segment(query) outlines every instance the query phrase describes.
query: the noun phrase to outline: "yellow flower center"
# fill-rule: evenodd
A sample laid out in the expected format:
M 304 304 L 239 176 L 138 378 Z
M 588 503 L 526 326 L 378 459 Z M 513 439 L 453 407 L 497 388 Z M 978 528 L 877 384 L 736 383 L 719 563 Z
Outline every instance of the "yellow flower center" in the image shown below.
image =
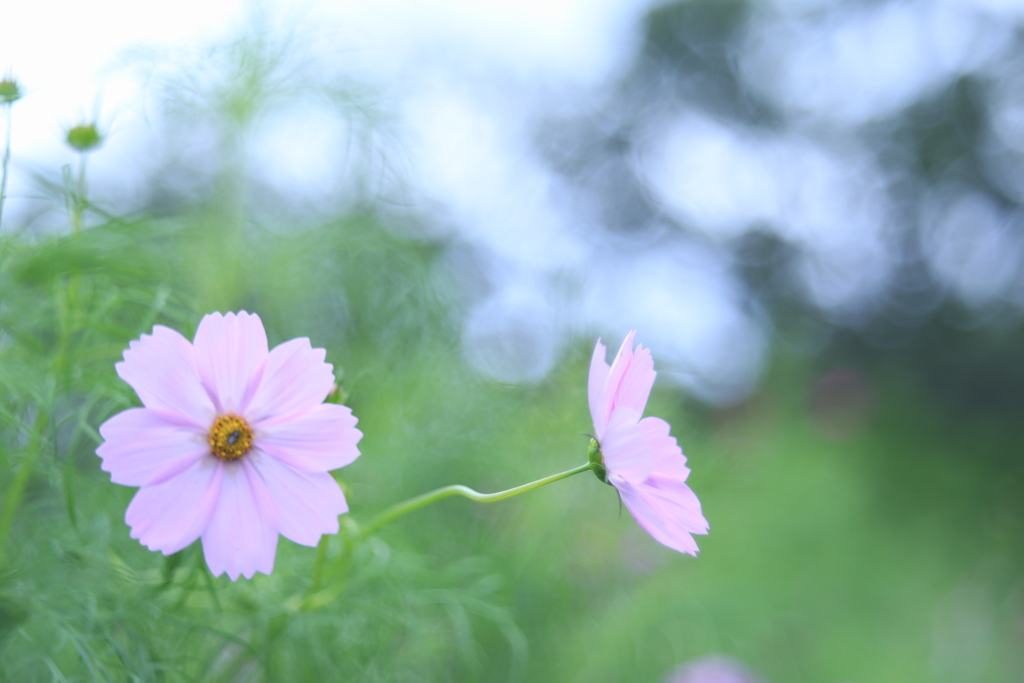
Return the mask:
M 251 449 L 253 441 L 253 431 L 246 421 L 238 415 L 229 414 L 218 417 L 210 429 L 208 438 L 212 453 L 216 457 L 224 461 L 233 461 L 242 457 Z

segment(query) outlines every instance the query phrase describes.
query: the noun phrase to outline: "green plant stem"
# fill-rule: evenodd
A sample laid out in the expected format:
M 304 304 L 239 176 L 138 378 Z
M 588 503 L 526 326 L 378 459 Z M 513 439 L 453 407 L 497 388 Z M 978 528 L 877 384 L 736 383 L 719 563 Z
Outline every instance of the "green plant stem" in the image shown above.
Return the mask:
M 39 452 L 42 448 L 43 434 L 48 418 L 46 410 L 39 410 L 29 440 L 27 452 L 17 473 L 9 485 L 0 517 L 0 567 L 6 565 L 7 559 L 5 551 L 6 545 L 15 516 L 19 507 L 28 482 L 34 469 Z
M 3 207 L 6 196 L 6 190 L 12 131 L 12 108 L 10 104 L 2 105 L 2 107 L 5 111 L 6 127 L 5 143 L 4 152 L 2 160 L 2 171 L 0 171 L 0 226 L 2 222 Z
M 462 496 L 481 503 L 497 502 L 595 468 L 594 463 L 589 462 L 584 465 L 513 488 L 493 493 L 481 493 L 462 485 L 451 485 L 414 497 L 385 509 L 362 527 L 346 516 L 349 531 L 345 536 L 345 549 L 335 563 L 349 561 L 357 545 L 387 524 L 409 513 L 451 496 Z M 321 589 L 326 560 L 326 535 L 319 543 L 310 586 L 297 604 L 302 609 L 316 609 L 330 603 L 338 597 L 344 589 L 344 582 L 333 581 L 327 588 Z
M 322 535 L 317 546 L 317 551 L 311 583 L 310 592 L 318 589 L 320 585 L 324 567 L 326 560 L 328 537 L 327 535 Z
M 82 231 L 83 225 L 83 215 L 87 199 L 86 170 L 86 164 L 87 154 L 83 152 L 80 156 L 79 170 L 75 185 L 76 185 L 73 196 L 72 232 L 76 234 Z
M 451 496 L 462 496 L 477 502 L 487 503 L 500 501 L 580 473 L 593 470 L 593 463 L 587 463 L 573 469 L 546 477 L 514 488 L 489 494 L 481 493 L 462 485 L 454 485 L 446 486 L 399 503 L 383 511 L 360 529 L 360 538 L 366 538 L 385 525 L 409 513 Z

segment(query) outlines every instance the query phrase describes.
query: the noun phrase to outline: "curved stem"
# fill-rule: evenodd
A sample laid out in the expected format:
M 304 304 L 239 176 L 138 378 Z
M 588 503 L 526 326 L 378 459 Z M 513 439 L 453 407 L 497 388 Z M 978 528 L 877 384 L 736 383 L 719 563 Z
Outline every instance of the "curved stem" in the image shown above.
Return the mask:
M 454 485 L 446 486 L 399 503 L 381 512 L 360 530 L 360 537 L 365 538 L 387 524 L 409 513 L 451 496 L 462 496 L 481 503 L 495 502 L 518 495 L 556 481 L 593 469 L 593 463 L 588 463 L 573 469 L 546 477 L 511 489 L 493 493 L 481 493 L 462 485 Z

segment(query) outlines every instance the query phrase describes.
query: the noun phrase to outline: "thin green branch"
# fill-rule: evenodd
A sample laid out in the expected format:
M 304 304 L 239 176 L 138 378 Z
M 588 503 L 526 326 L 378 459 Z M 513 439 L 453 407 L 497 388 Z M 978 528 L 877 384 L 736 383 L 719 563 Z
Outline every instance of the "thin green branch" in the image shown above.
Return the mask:
M 10 104 L 0 106 L 0 108 L 5 109 L 6 128 L 4 154 L 2 160 L 2 170 L 0 170 L 0 226 L 2 222 L 3 207 L 6 196 L 6 191 L 12 132 L 12 108 Z
M 451 496 L 462 496 L 477 502 L 487 503 L 500 501 L 580 473 L 592 470 L 593 464 L 587 463 L 571 470 L 556 474 L 510 489 L 489 494 L 481 493 L 462 485 L 454 485 L 446 486 L 399 503 L 381 512 L 360 530 L 360 537 L 366 538 L 385 525 L 409 513 Z
M 6 545 L 14 519 L 19 507 L 29 480 L 34 470 L 37 458 L 41 450 L 48 417 L 47 411 L 40 409 L 38 413 L 30 436 L 26 456 L 22 461 L 19 470 L 9 485 L 0 517 L 0 568 L 7 563 Z

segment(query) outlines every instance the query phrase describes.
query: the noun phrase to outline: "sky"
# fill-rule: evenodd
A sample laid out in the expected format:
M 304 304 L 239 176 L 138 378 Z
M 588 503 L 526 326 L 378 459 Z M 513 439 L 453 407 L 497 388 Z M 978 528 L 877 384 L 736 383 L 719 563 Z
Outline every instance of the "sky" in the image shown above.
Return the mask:
M 137 64 L 141 53 L 194 64 L 205 47 L 232 40 L 260 15 L 289 36 L 320 74 L 337 73 L 370 86 L 393 123 L 389 152 L 415 207 L 435 233 L 448 235 L 487 264 L 487 284 L 471 302 L 462 335 L 468 361 L 484 375 L 502 382 L 540 382 L 581 337 L 602 335 L 610 348 L 632 328 L 653 351 L 668 379 L 712 404 L 739 401 L 755 386 L 770 349 L 771 325 L 745 295 L 732 266 L 719 247 L 755 230 L 769 230 L 799 252 L 793 280 L 815 306 L 838 318 L 873 304 L 898 266 L 892 238 L 900 215 L 891 189 L 899 180 L 862 133 L 967 74 L 982 74 L 991 81 L 989 136 L 999 143 L 991 161 L 1012 194 L 1024 184 L 1024 111 L 1019 73 L 1004 62 L 1024 12 L 1024 3 L 1007 0 L 894 1 L 878 3 L 830 3 L 819 0 L 778 0 L 756 3 L 736 48 L 735 65 L 744 85 L 776 109 L 783 124 L 769 129 L 714 112 L 699 101 L 673 103 L 644 123 L 643 142 L 628 159 L 628 171 L 666 218 L 643 239 L 619 236 L 591 210 L 595 199 L 552 170 L 534 140 L 541 120 L 585 118 L 601 109 L 641 48 L 644 14 L 659 4 L 649 0 L 408 0 L 269 2 L 186 0 L 173 4 L 102 0 L 90 3 L 52 2 L 8 3 L 0 29 L 0 69 L 14 73 L 27 94 L 13 109 L 12 169 L 4 223 L 17 224 L 38 207 L 35 173 L 50 173 L 75 160 L 61 140 L 66 128 L 94 118 L 109 135 L 103 148 L 89 158 L 90 182 L 99 201 L 130 206 L 155 164 L 166 123 Z M 1018 295 L 1024 257 L 1007 236 L 1020 216 L 981 193 L 952 183 L 927 193 L 920 215 L 922 249 L 933 273 L 969 306 Z M 353 180 L 353 167 L 372 157 L 338 152 L 351 146 L 352 126 L 321 101 L 298 101 L 274 109 L 258 121 L 246 156 L 255 180 L 306 206 L 333 206 Z M 702 238 L 683 237 L 670 226 L 674 220 Z M 197 134 L 185 147 L 203 155 L 204 143 Z

